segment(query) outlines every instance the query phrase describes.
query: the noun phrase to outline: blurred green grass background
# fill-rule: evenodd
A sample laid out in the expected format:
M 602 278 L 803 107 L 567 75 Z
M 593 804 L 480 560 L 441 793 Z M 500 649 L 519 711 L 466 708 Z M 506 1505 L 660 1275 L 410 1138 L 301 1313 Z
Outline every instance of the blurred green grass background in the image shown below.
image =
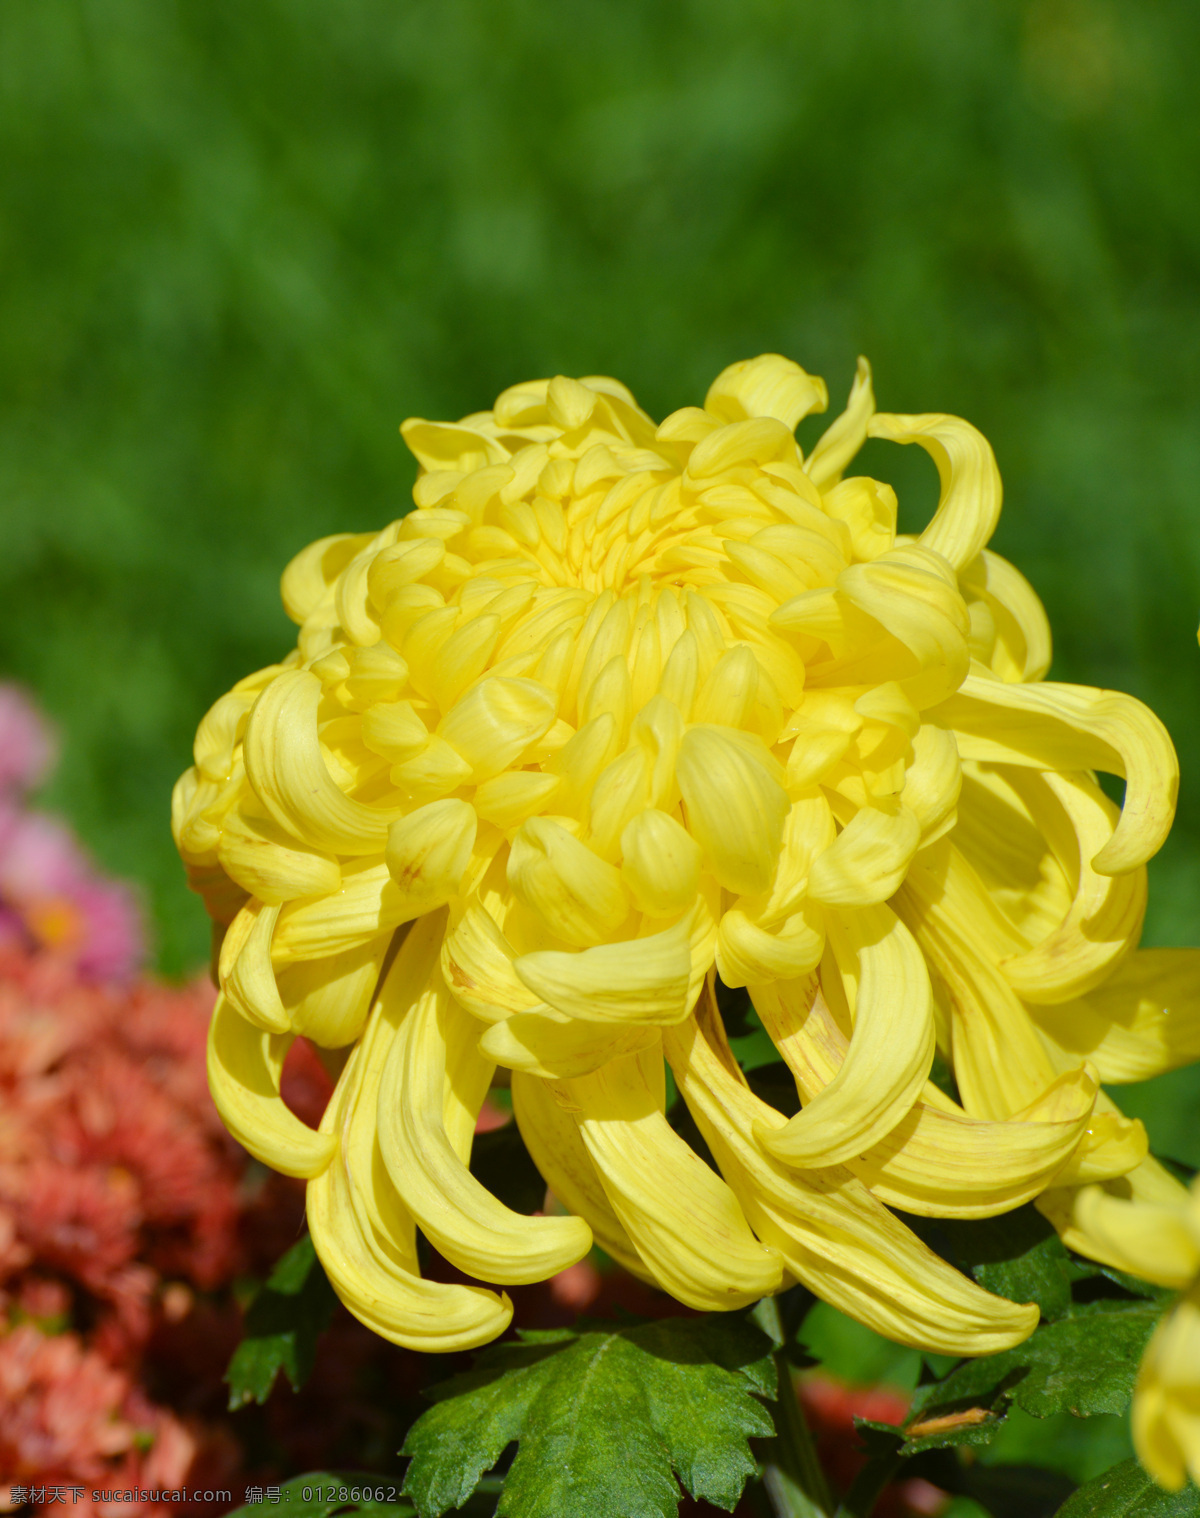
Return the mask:
M 617 374 L 656 415 L 701 399 L 710 378 L 730 360 L 776 349 L 828 378 L 839 406 L 859 352 L 871 356 L 884 409 L 955 411 L 981 426 L 997 449 L 1009 501 L 994 544 L 1023 568 L 1048 605 L 1056 635 L 1055 677 L 1132 690 L 1164 716 L 1182 754 L 1184 781 L 1176 832 L 1154 867 L 1148 943 L 1200 939 L 1200 509 L 1200 200 L 1196 10 L 1187 0 L 865 0 L 837 7 L 778 0 L 509 0 L 337 0 L 8 0 L 0 22 L 0 673 L 29 683 L 64 730 L 65 759 L 46 799 L 67 813 L 108 868 L 143 882 L 162 969 L 180 974 L 205 957 L 204 913 L 185 889 L 167 831 L 168 796 L 202 712 L 236 677 L 278 656 L 292 640 L 276 591 L 285 560 L 316 535 L 382 524 L 405 508 L 414 471 L 396 431 L 407 414 L 452 417 L 486 405 L 509 382 L 559 372 Z M 1197 1078 L 1184 1073 L 1126 1095 L 1167 1150 L 1200 1164 Z M 870 443 L 863 464 L 899 486 L 908 526 L 922 522 L 936 498 L 933 468 L 919 452 Z

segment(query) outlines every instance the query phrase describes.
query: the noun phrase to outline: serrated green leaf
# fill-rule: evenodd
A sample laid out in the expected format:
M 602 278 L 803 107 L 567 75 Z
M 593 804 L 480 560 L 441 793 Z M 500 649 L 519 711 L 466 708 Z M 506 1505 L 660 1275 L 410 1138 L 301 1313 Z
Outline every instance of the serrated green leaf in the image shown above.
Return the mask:
M 999 1218 L 985 1219 L 976 1224 L 971 1245 L 974 1256 L 971 1274 L 984 1289 L 1017 1302 L 1037 1302 L 1045 1322 L 1053 1321 L 1069 1313 L 1072 1303 L 1068 1252 L 1051 1225 L 1031 1205 Z M 955 1242 L 968 1225 L 952 1221 L 950 1225 Z
M 1024 1343 L 1001 1354 L 965 1362 L 939 1383 L 924 1389 L 909 1428 L 971 1409 L 981 1409 L 998 1416 L 1010 1400 L 1038 1418 L 1064 1410 L 1083 1417 L 1104 1413 L 1121 1413 L 1128 1407 L 1141 1354 L 1161 1314 L 1156 1302 L 1103 1300 L 1073 1308 L 1071 1316 L 1043 1325 Z
M 416 1518 L 411 1503 L 401 1497 L 398 1501 L 380 1500 L 373 1495 L 381 1489 L 387 1496 L 398 1489 L 397 1477 L 381 1477 L 365 1473 L 338 1473 L 315 1471 L 290 1479 L 279 1487 L 279 1502 L 272 1501 L 266 1504 L 260 1500 L 233 1510 L 227 1518 L 261 1518 L 276 1507 L 289 1518 L 327 1518 L 334 1514 L 362 1514 L 374 1518 Z
M 1055 1518 L 1200 1518 L 1200 1489 L 1190 1484 L 1177 1493 L 1168 1493 L 1157 1485 L 1135 1460 L 1129 1459 L 1078 1489 L 1056 1513 Z
M 512 1442 L 519 1444 L 497 1508 L 497 1518 L 675 1518 L 682 1486 L 693 1495 L 731 1512 L 756 1464 L 747 1440 L 774 1434 L 772 1418 L 757 1397 L 775 1397 L 776 1377 L 769 1339 L 741 1315 L 714 1315 L 698 1319 L 673 1319 L 614 1330 L 602 1328 L 535 1336 L 485 1352 L 474 1370 L 433 1389 L 436 1404 L 411 1428 L 402 1452 L 413 1457 L 404 1484 L 421 1518 L 433 1518 L 463 1503 Z
M 255 1295 L 246 1314 L 243 1338 L 232 1357 L 224 1378 L 230 1389 L 228 1408 L 233 1411 L 251 1401 L 263 1404 L 269 1395 L 281 1370 L 298 1391 L 312 1371 L 318 1338 L 328 1325 L 338 1301 L 317 1259 L 310 1236 L 305 1236 L 279 1260 L 266 1285 Z

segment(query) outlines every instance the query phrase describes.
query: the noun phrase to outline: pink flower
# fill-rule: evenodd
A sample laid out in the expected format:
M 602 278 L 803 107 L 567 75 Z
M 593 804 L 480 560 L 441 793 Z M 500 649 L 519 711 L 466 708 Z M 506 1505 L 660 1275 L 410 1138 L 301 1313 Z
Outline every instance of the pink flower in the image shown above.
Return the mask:
M 52 768 L 56 757 L 57 743 L 51 729 L 28 696 L 16 685 L 0 682 L 0 794 L 11 792 L 27 793 L 41 783 Z
M 37 945 L 66 955 L 74 961 L 82 973 L 96 980 L 126 980 L 144 960 L 145 946 L 139 906 L 130 886 L 100 875 L 65 824 L 42 813 L 21 811 L 11 800 L 0 799 L 0 899 Z
M 0 946 L 29 943 L 72 960 L 83 975 L 100 981 L 129 979 L 145 958 L 144 930 L 136 896 L 130 887 L 100 874 L 64 822 L 25 808 L 25 794 L 44 779 L 56 757 L 56 744 L 49 728 L 30 699 L 16 686 L 0 683 Z

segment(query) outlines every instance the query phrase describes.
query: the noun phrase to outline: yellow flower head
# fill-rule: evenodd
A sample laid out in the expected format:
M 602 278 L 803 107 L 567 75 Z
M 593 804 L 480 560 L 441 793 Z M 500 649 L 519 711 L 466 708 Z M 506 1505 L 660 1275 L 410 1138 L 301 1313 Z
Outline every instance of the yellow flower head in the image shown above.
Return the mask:
M 1133 954 L 1145 904 L 1145 861 L 1163 841 L 1174 807 L 1176 760 L 1162 725 L 1131 697 L 1041 681 L 1050 660 L 1045 614 L 1024 579 L 986 548 L 1001 506 L 991 448 L 954 417 L 877 415 L 864 362 L 845 411 L 803 458 L 792 429 L 827 403 L 824 383 L 771 354 L 724 370 L 704 401 L 655 424 L 615 380 L 559 378 L 521 385 L 454 425 L 411 420 L 401 430 L 422 467 L 412 512 L 377 533 L 317 541 L 284 572 L 283 599 L 301 634 L 289 658 L 243 681 L 206 716 L 174 803 L 178 846 L 224 935 L 210 1048 L 211 1089 L 230 1130 L 268 1165 L 309 1178 L 309 1226 L 331 1280 L 354 1313 L 399 1344 L 457 1349 L 500 1333 L 512 1308 L 504 1294 L 419 1277 L 415 1229 L 467 1275 L 496 1285 L 541 1279 L 579 1259 L 593 1243 L 696 1308 L 735 1308 L 796 1279 L 892 1338 L 950 1352 L 986 1353 L 1024 1338 L 1038 1314 L 987 1295 L 930 1253 L 888 1210 L 977 1218 L 1040 1196 L 1079 1248 L 1090 1245 L 1072 1211 L 1077 1186 L 1148 1173 L 1144 1134 L 1097 1091 L 1097 1074 L 1131 1079 L 1198 1053 L 1194 1009 L 1164 1023 L 1160 993 L 1179 965 Z M 503 1207 L 468 1171 L 475 1116 L 499 1065 L 509 1072 L 520 1132 L 566 1216 L 524 1217 Z M 728 987 L 744 987 L 795 1078 L 802 1108 L 789 1119 L 752 1095 L 728 1049 L 714 995 L 714 968 Z M 892 489 L 843 472 L 867 436 L 921 444 L 938 465 L 942 499 L 924 533 L 898 536 Z M 279 1066 L 296 1034 L 329 1051 L 341 1077 L 319 1134 L 300 1125 L 279 1100 Z M 664 1117 L 664 1057 L 721 1171 L 700 1160 Z M 952 1060 L 962 1104 L 928 1081 L 936 1046 Z M 1097 787 L 1094 769 L 1126 777 L 1123 811 Z

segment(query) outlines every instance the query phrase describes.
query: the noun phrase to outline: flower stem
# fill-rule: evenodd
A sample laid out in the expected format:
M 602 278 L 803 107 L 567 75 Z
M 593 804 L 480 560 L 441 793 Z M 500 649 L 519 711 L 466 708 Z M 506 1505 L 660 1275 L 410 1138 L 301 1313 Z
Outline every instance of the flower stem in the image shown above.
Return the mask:
M 783 1336 L 778 1306 L 773 1298 L 764 1298 L 755 1309 L 753 1317 L 777 1345 L 774 1356 L 778 1380 L 778 1397 L 775 1414 L 776 1435 L 763 1449 L 762 1485 L 771 1505 L 773 1518 L 831 1518 L 835 1505 L 817 1455 L 816 1447 L 797 1397 L 791 1367 L 782 1347 Z

